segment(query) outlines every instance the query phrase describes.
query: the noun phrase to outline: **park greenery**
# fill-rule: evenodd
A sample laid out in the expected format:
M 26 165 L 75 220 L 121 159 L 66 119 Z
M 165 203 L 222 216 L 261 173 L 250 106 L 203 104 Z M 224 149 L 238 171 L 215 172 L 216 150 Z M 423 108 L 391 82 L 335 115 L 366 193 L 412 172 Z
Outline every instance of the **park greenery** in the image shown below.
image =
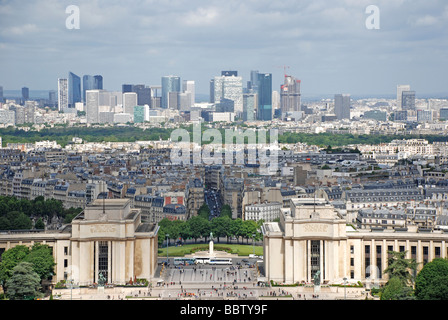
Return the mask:
M 181 257 L 189 254 L 193 254 L 200 251 L 209 251 L 209 243 L 200 243 L 198 244 L 194 244 L 174 245 L 166 247 L 159 248 L 159 257 L 166 257 L 168 252 L 168 256 L 173 257 Z M 224 243 L 218 244 L 214 243 L 214 251 L 220 251 L 241 256 L 249 256 L 250 254 L 254 254 L 258 256 L 263 256 L 263 247 L 244 244 L 230 244 Z
M 417 267 L 416 262 L 412 259 L 405 259 L 406 251 L 399 252 L 389 251 L 388 266 L 383 272 L 388 275 L 389 280 L 383 288 L 381 295 L 381 300 L 412 300 L 416 298 L 413 295 L 413 275 Z
M 18 245 L 2 253 L 0 264 L 0 282 L 8 298 L 14 300 L 34 299 L 42 296 L 42 281 L 51 278 L 54 273 L 55 262 L 53 256 L 52 248 L 45 244 L 35 243 L 31 248 L 24 245 Z
M 172 132 L 176 128 L 160 127 L 141 128 L 130 124 L 126 126 L 105 126 L 97 127 L 75 126 L 56 126 L 52 128 L 47 128 L 39 130 L 31 129 L 26 131 L 19 128 L 9 127 L 0 129 L 0 135 L 3 140 L 3 145 L 10 143 L 32 143 L 45 140 L 55 141 L 64 147 L 72 142 L 72 138 L 76 137 L 81 138 L 87 142 L 124 142 L 147 141 L 169 140 Z M 362 135 L 346 133 L 335 134 L 331 133 L 320 133 L 316 134 L 308 133 L 300 133 L 285 131 L 278 134 L 278 143 L 294 144 L 299 142 L 324 147 L 330 145 L 338 147 L 356 144 L 374 144 L 387 143 L 397 139 L 427 139 L 430 143 L 439 141 L 444 142 L 448 142 L 448 137 L 441 135 L 406 135 L 402 134 L 390 135 Z M 193 125 L 178 127 L 187 130 L 190 134 L 190 138 L 193 139 Z M 237 127 L 229 126 L 233 129 L 240 129 L 242 130 L 253 129 L 240 125 Z M 217 128 L 223 137 L 225 138 L 224 127 Z M 203 132 L 209 127 L 203 126 L 200 131 Z M 270 138 L 268 129 L 267 134 L 267 142 Z M 211 141 L 202 141 L 204 145 Z
M 416 272 L 418 264 L 412 259 L 405 259 L 406 251 L 400 252 L 389 251 L 390 257 L 388 260 L 388 268 L 384 271 L 388 276 L 388 281 L 381 289 L 377 290 L 380 296 L 381 300 L 448 300 L 448 259 L 437 258 L 430 262 L 425 264 L 418 273 Z
M 168 237 L 168 241 L 173 240 L 178 244 L 190 239 L 196 243 L 199 239 L 205 239 L 207 242 L 211 232 L 218 243 L 222 240 L 228 242 L 234 238 L 243 243 L 244 238 L 248 244 L 250 239 L 261 240 L 260 226 L 263 222 L 262 220 L 258 221 L 237 219 L 231 219 L 231 207 L 227 205 L 223 206 L 220 216 L 209 219 L 210 210 L 205 203 L 198 211 L 198 215 L 191 218 L 185 221 L 181 220 L 176 220 L 172 221 L 168 219 L 162 219 L 159 223 L 160 228 L 158 235 L 159 246 L 162 246 L 164 240 Z
M 44 220 L 48 221 L 55 217 L 63 219 L 63 223 L 70 223 L 73 218 L 83 210 L 80 208 L 75 208 L 65 209 L 61 201 L 53 199 L 45 199 L 44 197 L 40 196 L 32 200 L 23 199 L 19 199 L 13 196 L 0 196 L 0 230 L 17 230 L 34 229 L 41 230 L 45 228 Z M 33 221 L 35 222 L 33 226 Z
M 415 295 L 417 299 L 422 300 L 448 300 L 448 259 L 437 258 L 426 264 L 416 277 L 415 286 Z

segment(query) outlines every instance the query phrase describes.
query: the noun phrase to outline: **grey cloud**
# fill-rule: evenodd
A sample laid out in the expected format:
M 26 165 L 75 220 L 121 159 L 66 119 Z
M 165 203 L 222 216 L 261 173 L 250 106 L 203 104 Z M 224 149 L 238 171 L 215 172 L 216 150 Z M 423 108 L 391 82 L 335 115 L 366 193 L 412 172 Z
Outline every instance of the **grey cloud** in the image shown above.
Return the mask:
M 236 67 L 245 78 L 251 68 L 274 73 L 275 89 L 281 80 L 282 72 L 277 66 L 290 65 L 290 72 L 303 79 L 303 88 L 314 93 L 332 93 L 336 90 L 375 93 L 393 91 L 390 82 L 409 82 L 422 91 L 439 91 L 448 86 L 442 75 L 447 67 L 443 58 L 447 48 L 448 10 L 443 0 L 375 0 L 381 14 L 381 30 L 369 30 L 365 28 L 365 8 L 372 3 L 368 0 L 307 1 L 291 0 L 260 0 L 230 1 L 215 0 L 169 1 L 163 0 L 131 1 L 94 0 L 65 1 L 49 0 L 12 1 L 2 0 L 0 4 L 0 69 L 0 86 L 18 88 L 26 81 L 29 86 L 38 89 L 54 89 L 57 76 L 65 75 L 70 70 L 80 73 L 100 73 L 105 75 L 105 84 L 117 90 L 123 82 L 137 82 L 156 83 L 163 74 L 176 73 L 186 78 L 194 78 L 199 84 L 200 92 L 207 93 L 208 79 L 226 67 Z M 65 26 L 65 7 L 71 4 L 79 5 L 81 17 L 81 30 L 67 30 Z M 427 83 L 414 79 L 412 74 L 428 76 L 434 69 L 438 70 Z M 380 81 L 388 73 L 389 81 Z

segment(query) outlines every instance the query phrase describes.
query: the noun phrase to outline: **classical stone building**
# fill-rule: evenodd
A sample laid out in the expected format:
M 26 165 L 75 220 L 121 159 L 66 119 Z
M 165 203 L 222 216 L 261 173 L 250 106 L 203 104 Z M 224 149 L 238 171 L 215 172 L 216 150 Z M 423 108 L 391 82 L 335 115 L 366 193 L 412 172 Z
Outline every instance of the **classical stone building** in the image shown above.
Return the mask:
M 87 206 L 83 212 L 73 219 L 72 223 L 57 231 L 47 232 L 8 232 L 0 233 L 0 253 L 17 245 L 26 245 L 31 246 L 37 242 L 49 245 L 52 249 L 56 264 L 53 283 L 71 278 L 77 285 L 86 286 L 98 282 L 101 273 L 109 284 L 122 285 L 136 278 L 149 280 L 153 278 L 157 263 L 157 252 L 158 246 L 157 239 L 158 225 L 153 223 L 142 223 L 140 210 L 131 208 L 129 199 L 107 199 L 103 200 L 96 200 Z
M 264 224 L 262 228 L 264 239 L 264 269 L 266 278 L 280 283 L 313 283 L 317 273 L 320 283 L 343 283 L 345 277 L 352 282 L 360 281 L 364 283 L 384 283 L 388 280 L 384 272 L 387 267 L 389 251 L 406 251 L 406 258 L 415 259 L 418 264 L 417 272 L 422 268 L 424 264 L 436 258 L 446 258 L 448 254 L 448 233 L 441 230 L 430 230 L 422 229 L 415 225 L 404 228 L 388 229 L 380 231 L 375 231 L 368 229 L 356 229 L 346 224 L 346 220 L 324 199 L 305 199 L 291 199 L 290 210 L 284 211 L 280 216 L 280 222 L 269 222 Z

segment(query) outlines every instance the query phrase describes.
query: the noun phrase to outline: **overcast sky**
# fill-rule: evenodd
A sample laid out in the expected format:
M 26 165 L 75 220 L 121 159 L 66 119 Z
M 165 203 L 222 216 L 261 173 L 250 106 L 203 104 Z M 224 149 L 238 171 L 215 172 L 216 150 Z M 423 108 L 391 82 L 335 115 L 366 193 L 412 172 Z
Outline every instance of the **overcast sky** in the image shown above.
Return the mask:
M 33 90 L 57 89 L 57 77 L 67 77 L 69 70 L 80 76 L 100 74 L 104 76 L 104 90 L 121 90 L 122 83 L 160 85 L 162 75 L 179 75 L 182 80 L 196 80 L 197 93 L 208 94 L 210 79 L 224 70 L 237 70 L 245 82 L 249 80 L 250 70 L 273 73 L 273 88 L 278 90 L 284 74 L 283 66 L 288 66 L 287 73 L 302 79 L 302 95 L 344 93 L 359 94 L 395 94 L 397 84 L 410 84 L 417 94 L 448 93 L 448 2 L 444 0 L 281 0 L 126 0 L 90 0 L 86 1 L 36 0 L 16 1 L 0 0 L 0 84 L 7 90 L 14 90 L 26 86 Z M 70 5 L 77 5 L 80 11 L 80 29 L 66 29 L 66 7 Z M 365 23 L 370 14 L 365 12 L 368 5 L 376 5 L 380 11 L 380 30 L 367 30 Z

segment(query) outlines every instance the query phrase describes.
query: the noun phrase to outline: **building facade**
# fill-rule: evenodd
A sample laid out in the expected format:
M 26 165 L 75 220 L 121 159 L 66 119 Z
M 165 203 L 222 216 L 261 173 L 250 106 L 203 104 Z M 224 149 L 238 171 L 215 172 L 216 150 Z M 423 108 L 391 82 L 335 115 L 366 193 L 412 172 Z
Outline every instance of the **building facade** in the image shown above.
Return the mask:
M 334 100 L 335 100 L 334 111 L 335 114 L 338 120 L 345 119 L 350 119 L 350 102 L 351 98 L 349 94 L 336 94 Z
M 284 84 L 281 85 L 280 92 L 280 105 L 282 114 L 289 112 L 294 112 L 301 111 L 301 98 L 300 87 L 301 81 L 291 76 L 285 76 Z
M 71 72 L 69 72 L 68 83 L 68 107 L 70 108 L 74 108 L 76 102 L 80 102 L 82 101 L 81 94 L 81 78 L 75 74 Z
M 264 121 L 268 121 L 272 120 L 272 74 L 268 73 L 258 73 L 258 105 L 257 113 L 258 115 L 258 120 Z
M 172 92 L 177 93 L 181 92 L 181 86 L 180 77 L 171 75 L 169 76 L 163 76 L 161 80 L 162 88 L 161 107 L 165 109 L 169 108 L 170 103 L 169 100 L 169 93 Z M 177 107 L 177 101 L 176 103 L 176 109 Z
M 273 202 L 269 203 L 266 203 L 246 205 L 244 213 L 244 220 L 252 220 L 257 221 L 261 220 L 268 221 L 272 221 L 279 218 L 281 213 L 282 203 L 278 202 Z
M 64 110 L 68 108 L 68 80 L 66 79 L 60 79 L 62 78 L 58 79 L 58 110 L 60 111 Z
M 129 199 L 108 199 L 106 200 L 96 200 L 87 206 L 83 212 L 74 219 L 71 224 L 53 232 L 13 232 L 0 234 L 0 253 L 18 245 L 24 245 L 31 246 L 35 243 L 46 244 L 52 248 L 56 266 L 52 282 L 54 284 L 60 281 L 70 279 L 78 286 L 87 286 L 98 282 L 101 274 L 109 284 L 122 285 L 136 278 L 149 280 L 153 278 L 157 262 L 157 238 L 158 226 L 154 223 L 142 223 L 140 210 L 131 208 Z
M 268 280 L 286 284 L 301 283 L 312 283 L 319 278 L 321 284 L 343 283 L 345 278 L 354 283 L 360 281 L 366 284 L 379 284 L 386 283 L 388 279 L 384 272 L 387 267 L 388 259 L 391 251 L 401 252 L 406 251 L 406 258 L 413 259 L 418 263 L 417 272 L 428 262 L 436 258 L 446 258 L 448 254 L 448 233 L 441 230 L 423 232 L 416 226 L 379 232 L 368 229 L 356 229 L 346 224 L 346 220 L 328 203 L 323 199 L 292 199 L 290 203 L 290 210 L 281 214 L 279 222 L 268 222 L 263 225 L 264 264 L 265 274 Z
M 211 97 L 211 102 L 217 104 L 226 99 L 233 101 L 234 109 L 233 111 L 238 114 L 243 114 L 243 94 L 242 77 L 236 76 L 232 74 L 227 75 L 217 76 L 212 79 L 210 85 L 210 90 L 213 95 Z

